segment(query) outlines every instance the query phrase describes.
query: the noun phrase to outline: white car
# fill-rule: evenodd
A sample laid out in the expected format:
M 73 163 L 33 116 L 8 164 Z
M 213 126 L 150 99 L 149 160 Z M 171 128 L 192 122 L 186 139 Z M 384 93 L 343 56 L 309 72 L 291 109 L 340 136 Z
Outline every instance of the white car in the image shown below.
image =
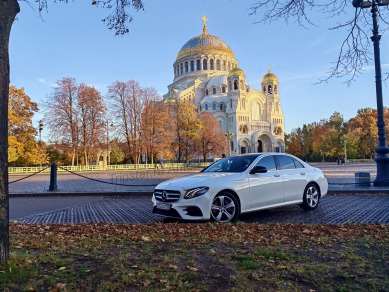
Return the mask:
M 294 156 L 282 153 L 253 153 L 224 158 L 212 164 L 199 173 L 165 181 L 156 186 L 152 199 L 153 205 L 153 212 L 170 217 L 181 218 L 187 220 L 207 220 L 211 219 L 218 222 L 226 222 L 235 221 L 240 214 L 260 210 L 295 204 L 299 204 L 303 209 L 312 210 L 318 206 L 321 197 L 326 196 L 328 189 L 328 182 L 320 169 L 311 166 Z

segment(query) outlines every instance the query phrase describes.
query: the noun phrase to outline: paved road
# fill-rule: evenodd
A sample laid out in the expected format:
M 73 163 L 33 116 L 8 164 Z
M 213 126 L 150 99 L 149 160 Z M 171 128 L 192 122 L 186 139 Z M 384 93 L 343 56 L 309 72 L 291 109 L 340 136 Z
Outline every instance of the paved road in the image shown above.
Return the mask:
M 151 213 L 152 206 L 150 199 L 152 190 L 157 183 L 172 177 L 188 174 L 188 172 L 163 170 L 155 172 L 151 170 L 142 172 L 103 172 L 81 173 L 86 176 L 95 180 L 90 180 L 73 174 L 59 173 L 58 183 L 59 193 L 48 192 L 49 179 L 48 174 L 41 174 L 10 185 L 10 220 L 16 220 L 26 223 L 67 223 L 100 222 L 148 223 L 162 220 L 161 216 Z M 306 212 L 295 206 L 257 212 L 241 216 L 241 220 L 247 222 L 278 222 L 331 223 L 341 223 L 352 222 L 389 224 L 389 188 L 364 187 L 353 184 L 355 180 L 355 172 L 371 172 L 371 179 L 374 180 L 376 168 L 375 164 L 352 164 L 344 166 L 339 166 L 332 164 L 314 164 L 325 172 L 330 184 L 330 189 L 334 193 L 351 192 L 356 195 L 331 195 L 324 197 L 318 209 L 312 212 Z M 116 196 L 122 194 L 142 194 L 141 197 L 129 198 Z M 9 181 L 14 181 L 23 176 L 11 176 Z M 110 183 L 106 184 L 96 181 L 96 178 Z M 90 196 L 79 196 L 86 193 Z M 381 195 L 374 195 L 377 191 Z M 19 198 L 16 194 L 23 195 Z M 45 196 L 33 196 L 37 194 Z M 111 184 L 116 183 L 121 185 Z
M 377 195 L 341 196 L 331 195 L 323 198 L 318 208 L 313 211 L 303 211 L 299 206 L 293 206 L 244 214 L 239 219 L 244 222 L 254 222 L 267 223 L 271 222 L 286 223 L 332 224 L 355 223 L 370 223 L 389 224 L 389 196 Z M 11 214 L 11 219 L 24 223 L 38 224 L 45 223 L 96 223 L 100 222 L 121 223 L 150 223 L 163 220 L 162 216 L 151 213 L 152 205 L 150 198 L 99 198 L 95 197 L 89 202 L 67 207 L 60 209 L 18 218 Z M 33 204 L 41 202 L 42 198 L 22 198 Z M 61 204 L 66 204 L 62 200 Z

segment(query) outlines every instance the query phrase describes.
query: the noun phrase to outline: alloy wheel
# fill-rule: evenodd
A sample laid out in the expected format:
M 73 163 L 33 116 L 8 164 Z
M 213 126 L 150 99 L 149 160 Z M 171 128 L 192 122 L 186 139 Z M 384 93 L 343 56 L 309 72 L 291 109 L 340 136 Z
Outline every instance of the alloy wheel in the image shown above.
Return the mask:
M 220 195 L 215 197 L 212 203 L 211 208 L 211 213 L 212 217 L 215 221 L 224 223 L 227 222 L 231 221 L 235 216 L 237 209 L 236 210 L 236 205 L 233 199 L 229 196 L 224 195 Z
M 306 201 L 309 206 L 309 207 L 314 208 L 318 204 L 319 198 L 319 193 L 315 186 L 311 186 L 307 189 L 306 194 Z

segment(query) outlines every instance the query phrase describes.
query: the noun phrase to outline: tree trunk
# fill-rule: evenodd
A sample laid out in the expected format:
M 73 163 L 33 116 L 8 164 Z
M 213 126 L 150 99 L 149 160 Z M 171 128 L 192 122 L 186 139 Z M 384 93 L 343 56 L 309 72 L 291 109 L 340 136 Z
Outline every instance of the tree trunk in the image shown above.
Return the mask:
M 9 41 L 11 28 L 15 18 L 20 9 L 17 0 L 0 0 L 0 263 L 5 263 L 9 256 L 9 204 L 8 195 L 9 191 L 8 186 L 8 102 L 10 77 L 9 56 Z

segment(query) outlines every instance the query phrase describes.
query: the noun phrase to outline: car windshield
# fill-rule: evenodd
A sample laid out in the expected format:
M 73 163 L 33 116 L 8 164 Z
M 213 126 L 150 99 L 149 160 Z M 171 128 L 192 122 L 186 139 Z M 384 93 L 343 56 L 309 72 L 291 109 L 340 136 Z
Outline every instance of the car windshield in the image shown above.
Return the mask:
M 242 172 L 246 170 L 258 156 L 259 155 L 247 155 L 243 156 L 238 156 L 228 157 L 220 160 L 214 163 L 204 170 L 202 171 L 205 172 Z

